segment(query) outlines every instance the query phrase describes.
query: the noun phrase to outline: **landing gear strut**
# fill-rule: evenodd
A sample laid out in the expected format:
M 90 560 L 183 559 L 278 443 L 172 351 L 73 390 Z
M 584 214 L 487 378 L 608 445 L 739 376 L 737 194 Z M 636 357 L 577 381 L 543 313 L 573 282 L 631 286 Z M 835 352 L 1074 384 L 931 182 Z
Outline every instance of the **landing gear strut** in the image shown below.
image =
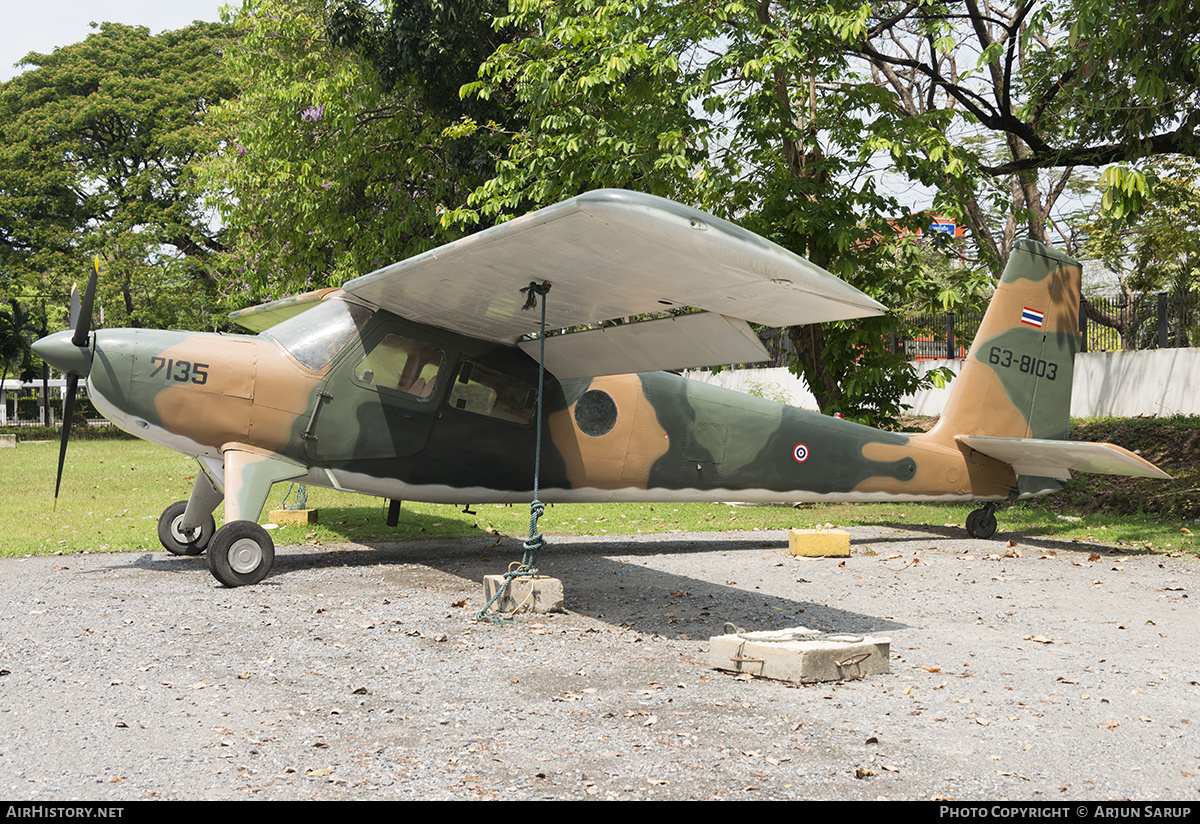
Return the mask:
M 971 537 L 983 539 L 991 538 L 997 530 L 997 523 L 994 512 L 996 507 L 995 503 L 989 503 L 971 512 L 966 519 L 966 530 Z

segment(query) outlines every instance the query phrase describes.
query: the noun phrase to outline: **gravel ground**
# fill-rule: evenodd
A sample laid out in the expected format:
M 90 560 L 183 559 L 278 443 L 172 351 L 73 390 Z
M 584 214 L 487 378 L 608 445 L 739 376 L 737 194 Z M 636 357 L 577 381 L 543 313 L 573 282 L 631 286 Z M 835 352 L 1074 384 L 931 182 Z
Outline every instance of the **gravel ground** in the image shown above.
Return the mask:
M 782 531 L 551 539 L 541 569 L 563 580 L 569 612 L 491 626 L 472 621 L 483 601 L 481 579 L 520 557 L 519 540 L 434 540 L 369 546 L 281 546 L 273 575 L 256 587 L 224 590 L 211 578 L 203 560 L 157 553 L 0 559 L 0 797 L 31 800 L 511 798 L 1195 800 L 1200 792 L 1200 748 L 1191 726 L 1200 723 L 1200 648 L 1190 587 L 1196 560 L 1119 554 L 1102 547 L 1012 536 L 990 541 L 963 539 L 961 528 L 853 528 L 851 559 L 792 559 Z M 891 673 L 858 681 L 804 686 L 737 678 L 707 668 L 708 640 L 727 620 L 752 630 L 795 626 L 889 637 L 892 643 Z

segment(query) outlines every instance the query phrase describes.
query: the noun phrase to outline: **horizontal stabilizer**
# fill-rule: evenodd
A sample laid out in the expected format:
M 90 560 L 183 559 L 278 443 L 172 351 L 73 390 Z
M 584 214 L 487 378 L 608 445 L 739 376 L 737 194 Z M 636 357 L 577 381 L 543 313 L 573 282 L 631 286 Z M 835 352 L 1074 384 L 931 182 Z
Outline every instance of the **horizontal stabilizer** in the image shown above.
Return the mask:
M 560 380 L 640 372 L 681 369 L 735 363 L 752 363 L 770 360 L 770 355 L 756 335 L 744 321 L 709 313 L 696 313 L 655 320 L 626 324 L 548 337 L 546 341 L 546 368 Z M 536 360 L 539 352 L 539 340 L 520 342 L 520 347 Z
M 955 440 L 983 454 L 1009 464 L 1018 475 L 1063 479 L 1071 478 L 1071 471 L 1115 475 L 1166 478 L 1170 476 L 1146 460 L 1124 448 L 1108 443 L 958 435 Z

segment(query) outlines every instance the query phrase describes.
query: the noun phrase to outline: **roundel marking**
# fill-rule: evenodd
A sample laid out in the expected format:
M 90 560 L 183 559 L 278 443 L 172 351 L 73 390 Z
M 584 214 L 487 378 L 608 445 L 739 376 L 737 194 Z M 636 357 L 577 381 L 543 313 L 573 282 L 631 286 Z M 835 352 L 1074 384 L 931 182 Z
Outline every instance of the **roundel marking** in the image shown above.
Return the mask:
M 800 443 L 794 447 L 793 456 L 797 462 L 805 462 L 809 456 L 809 451 L 807 445 Z

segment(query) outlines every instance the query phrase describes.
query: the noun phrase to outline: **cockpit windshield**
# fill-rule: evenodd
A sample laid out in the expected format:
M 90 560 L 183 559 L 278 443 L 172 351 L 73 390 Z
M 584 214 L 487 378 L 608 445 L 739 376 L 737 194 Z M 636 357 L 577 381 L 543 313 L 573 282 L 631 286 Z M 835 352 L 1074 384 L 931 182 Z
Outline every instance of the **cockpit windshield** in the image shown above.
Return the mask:
M 338 299 L 329 299 L 316 306 L 276 325 L 265 331 L 261 335 L 275 340 L 302 365 L 315 371 L 323 370 L 371 317 L 373 313 L 370 309 Z

